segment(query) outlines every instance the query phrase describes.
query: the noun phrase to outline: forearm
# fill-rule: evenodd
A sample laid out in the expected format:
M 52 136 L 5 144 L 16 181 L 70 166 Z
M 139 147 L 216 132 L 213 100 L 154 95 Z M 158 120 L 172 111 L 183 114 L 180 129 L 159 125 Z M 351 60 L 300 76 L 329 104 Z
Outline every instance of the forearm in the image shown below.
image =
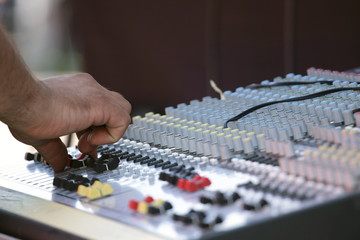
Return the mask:
M 32 104 L 37 98 L 36 94 L 37 82 L 33 77 L 15 48 L 8 37 L 2 26 L 0 26 L 0 98 L 0 120 L 8 124 L 9 124 L 24 115 L 28 108 L 28 105 Z
M 67 151 L 65 146 L 61 141 L 59 137 L 76 131 L 79 138 L 78 148 L 84 153 L 90 154 L 96 157 L 97 146 L 118 141 L 125 131 L 130 122 L 130 116 L 131 106 L 120 94 L 109 91 L 100 85 L 87 73 L 57 76 L 40 81 L 33 77 L 0 25 L 0 120 L 7 124 L 13 136 L 21 142 L 34 146 L 55 171 L 63 171 L 67 161 Z

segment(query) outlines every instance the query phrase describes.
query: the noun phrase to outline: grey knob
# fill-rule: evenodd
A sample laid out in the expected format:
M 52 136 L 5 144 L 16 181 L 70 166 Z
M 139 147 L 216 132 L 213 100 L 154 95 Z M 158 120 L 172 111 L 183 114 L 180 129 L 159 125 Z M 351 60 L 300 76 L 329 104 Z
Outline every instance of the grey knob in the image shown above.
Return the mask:
M 340 108 L 336 108 L 332 109 L 333 122 L 336 124 L 340 124 L 344 122 L 344 119 Z

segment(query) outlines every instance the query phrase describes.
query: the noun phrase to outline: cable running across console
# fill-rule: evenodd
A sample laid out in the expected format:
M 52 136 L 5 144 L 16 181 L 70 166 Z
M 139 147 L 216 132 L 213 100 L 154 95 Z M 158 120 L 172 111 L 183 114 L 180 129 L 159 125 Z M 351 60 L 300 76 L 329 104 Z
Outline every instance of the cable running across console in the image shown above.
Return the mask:
M 273 87 L 290 86 L 297 85 L 301 85 L 318 84 L 316 83 L 322 84 L 333 85 L 334 80 L 320 80 L 316 81 L 295 81 L 277 82 L 273 82 L 269 84 L 251 84 L 247 86 L 246 87 L 246 88 L 251 89 L 270 88 Z
M 314 98 L 319 97 L 338 92 L 343 91 L 353 90 L 356 91 L 360 91 L 360 87 L 345 87 L 343 88 L 336 88 L 322 91 L 307 95 L 306 95 L 299 97 L 295 97 L 287 99 L 263 103 L 250 108 L 242 112 L 234 117 L 229 119 L 225 122 L 224 127 L 226 128 L 228 127 L 228 123 L 231 122 L 236 121 L 249 114 L 261 108 L 280 103 L 291 102 L 301 101 Z

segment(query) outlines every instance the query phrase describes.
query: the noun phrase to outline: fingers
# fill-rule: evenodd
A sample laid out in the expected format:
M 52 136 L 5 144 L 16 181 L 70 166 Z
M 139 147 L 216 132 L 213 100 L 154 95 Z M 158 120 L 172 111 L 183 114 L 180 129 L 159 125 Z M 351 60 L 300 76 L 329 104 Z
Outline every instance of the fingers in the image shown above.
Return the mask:
M 61 138 L 58 138 L 47 141 L 45 144 L 38 145 L 35 147 L 37 150 L 41 155 L 51 166 L 55 172 L 59 172 L 63 171 L 66 165 L 67 161 L 67 156 L 68 154 L 66 148 L 64 144 L 60 139 Z
M 106 144 L 110 144 L 118 141 L 125 132 L 127 128 L 131 121 L 130 114 L 131 106 L 126 100 L 122 98 L 120 94 L 117 94 L 117 97 L 121 97 L 122 101 L 117 102 L 113 101 L 111 105 L 109 104 L 106 109 L 103 105 L 102 109 L 103 113 L 96 116 L 92 122 L 93 126 L 87 137 L 87 140 L 90 145 L 94 145 L 96 146 Z
M 92 119 L 91 123 L 90 121 L 91 126 L 84 130 L 78 131 L 77 134 L 79 140 L 78 145 L 79 150 L 83 153 L 88 154 L 96 158 L 97 156 L 97 146 L 105 144 L 110 144 L 115 142 L 119 140 L 124 133 L 131 120 L 130 115 L 131 107 L 130 103 L 126 100 L 118 93 L 109 91 L 108 99 L 97 107 L 101 109 L 101 115 L 97 110 L 95 115 L 91 115 L 90 119 Z M 95 104 L 91 106 L 95 107 Z
M 83 153 L 88 154 L 95 158 L 97 158 L 97 145 L 92 144 L 88 141 L 88 137 L 91 132 L 92 132 L 92 128 L 90 128 L 88 129 L 77 133 L 77 135 L 79 140 L 78 145 L 79 150 Z
M 49 100 L 43 101 L 49 103 L 47 107 L 49 110 L 46 115 L 41 115 L 43 111 L 37 112 L 30 117 L 37 116 L 42 121 L 31 128 L 21 128 L 19 139 L 24 140 L 27 135 L 26 142 L 35 146 L 38 151 L 53 168 L 55 172 L 61 171 L 65 168 L 67 160 L 67 151 L 64 145 L 57 137 L 67 134 L 71 132 L 76 132 L 79 139 L 78 147 L 81 152 L 97 158 L 97 146 L 116 142 L 121 138 L 130 122 L 131 105 L 121 94 L 107 90 L 100 85 L 88 74 L 77 74 L 73 75 L 66 75 L 42 81 L 48 90 L 46 95 Z M 33 123 L 38 123 L 37 119 L 31 119 Z
M 94 157 L 98 156 L 97 155 L 97 146 L 107 144 L 113 143 L 118 141 L 124 133 L 130 121 L 130 117 L 125 117 L 117 126 L 113 127 L 110 125 L 97 126 L 89 128 L 86 130 L 78 132 L 77 135 L 79 140 L 78 145 L 79 150 L 83 153 L 89 154 Z
M 109 144 L 112 143 L 117 142 L 124 133 L 126 129 L 127 125 L 121 125 L 117 127 L 100 126 L 102 127 L 95 127 L 88 136 L 87 141 L 90 143 L 88 144 L 97 145 Z
M 114 97 L 118 98 L 118 101 L 119 103 L 126 112 L 130 114 L 130 113 L 132 109 L 132 107 L 130 103 L 120 94 L 116 92 L 111 92 L 117 96 Z

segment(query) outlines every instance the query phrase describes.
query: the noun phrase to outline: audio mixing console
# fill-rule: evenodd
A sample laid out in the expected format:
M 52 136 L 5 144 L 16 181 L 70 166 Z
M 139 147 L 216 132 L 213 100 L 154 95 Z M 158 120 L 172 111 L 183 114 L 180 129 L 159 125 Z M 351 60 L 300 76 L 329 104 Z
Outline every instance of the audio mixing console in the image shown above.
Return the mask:
M 70 206 L 74 208 L 133 226 L 162 237 L 170 239 L 229 238 L 248 237 L 252 239 L 274 232 L 280 233 L 293 232 L 293 239 L 299 238 L 298 224 L 312 232 L 308 232 L 300 238 L 315 236 L 341 236 L 354 237 L 344 233 L 360 222 L 351 218 L 360 212 L 353 202 L 359 201 L 360 147 L 360 75 L 310 68 L 306 76 L 287 74 L 285 78 L 279 77 L 246 87 L 224 92 L 225 99 L 207 97 L 165 109 L 166 115 L 151 113 L 135 117 L 123 137 L 115 144 L 99 146 L 97 159 L 81 154 L 76 147 L 69 148 L 68 165 L 63 173 L 55 174 L 39 154 L 26 154 L 27 161 L 0 161 L 0 185 L 41 198 Z M 343 214 L 352 214 L 347 216 L 352 222 L 344 221 Z

